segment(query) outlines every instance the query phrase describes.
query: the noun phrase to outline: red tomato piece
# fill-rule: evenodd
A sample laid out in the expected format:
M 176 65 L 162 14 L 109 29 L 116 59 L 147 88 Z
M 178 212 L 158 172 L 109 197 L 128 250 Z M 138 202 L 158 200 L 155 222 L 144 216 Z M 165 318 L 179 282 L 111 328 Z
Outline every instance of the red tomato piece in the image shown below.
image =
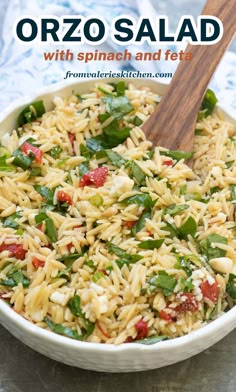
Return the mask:
M 2 243 L 0 246 L 0 252 L 2 252 L 6 250 L 9 251 L 11 257 L 12 256 L 13 256 L 18 259 L 23 260 L 25 259 L 25 255 L 27 251 L 23 249 L 23 245 L 21 244 L 8 244 Z
M 185 312 L 189 311 L 193 312 L 198 310 L 198 302 L 195 296 L 191 293 L 186 292 L 186 293 L 181 294 L 180 298 L 181 298 L 183 302 L 180 303 L 175 309 L 176 311 L 181 312 Z
M 136 221 L 123 221 L 122 225 L 130 229 L 135 225 Z
M 43 226 L 43 222 L 41 223 L 40 224 L 36 226 L 38 230 L 42 231 Z
M 82 187 L 91 185 L 95 185 L 96 188 L 103 186 L 106 180 L 106 179 L 108 172 L 108 168 L 106 167 L 99 167 L 83 175 L 80 181 L 79 186 Z
M 67 204 L 72 205 L 73 201 L 72 202 L 72 197 L 63 191 L 61 190 L 60 189 L 57 193 L 57 199 L 62 202 L 65 203 L 69 203 Z
M 143 339 L 147 337 L 148 333 L 148 326 L 147 322 L 143 321 L 145 320 L 141 320 L 135 324 L 135 329 L 136 327 L 137 333 L 136 340 Z
M 74 156 L 75 154 L 74 144 L 75 138 L 75 134 L 73 134 L 69 132 L 68 133 L 68 137 L 72 146 L 72 151 Z
M 40 267 L 44 268 L 43 267 L 45 266 L 45 262 L 36 258 L 35 257 L 32 261 L 32 265 L 37 269 Z
M 67 246 L 68 251 L 69 253 L 74 246 L 73 243 L 69 243 Z
M 220 289 L 218 284 L 216 280 L 215 280 L 213 284 L 210 284 L 206 279 L 200 286 L 203 296 L 203 297 L 208 299 L 214 303 L 216 303 L 218 299 L 220 293 Z
M 35 158 L 35 161 L 38 163 L 42 163 L 43 151 L 36 147 L 26 142 L 21 146 L 22 153 L 23 152 L 28 156 L 30 156 L 30 153 L 34 153 L 33 154 Z
M 130 336 L 128 336 L 124 343 L 130 343 L 134 341 L 134 339 Z
M 161 310 L 159 313 L 160 318 L 168 322 L 172 322 L 173 320 L 172 316 L 171 314 L 166 312 L 165 310 Z
M 163 161 L 163 164 L 167 166 L 172 166 L 173 165 L 173 161 L 170 159 L 171 160 L 167 160 Z

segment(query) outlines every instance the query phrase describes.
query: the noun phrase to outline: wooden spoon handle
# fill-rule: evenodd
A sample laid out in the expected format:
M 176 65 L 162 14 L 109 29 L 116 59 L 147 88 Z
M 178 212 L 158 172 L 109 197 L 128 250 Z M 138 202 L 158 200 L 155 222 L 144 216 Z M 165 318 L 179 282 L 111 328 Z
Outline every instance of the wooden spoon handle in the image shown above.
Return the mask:
M 236 30 L 236 0 L 207 0 L 206 4 L 201 14 L 217 16 L 222 22 L 224 27 L 224 31 L 222 39 L 216 44 L 210 45 L 188 45 L 186 51 L 192 53 L 192 60 L 184 60 L 179 64 L 174 76 L 161 101 L 150 118 L 143 124 L 143 129 L 148 139 L 152 141 L 154 144 L 174 150 L 178 150 L 192 151 L 193 145 L 194 130 L 199 109 L 207 86 L 220 60 L 227 48 Z

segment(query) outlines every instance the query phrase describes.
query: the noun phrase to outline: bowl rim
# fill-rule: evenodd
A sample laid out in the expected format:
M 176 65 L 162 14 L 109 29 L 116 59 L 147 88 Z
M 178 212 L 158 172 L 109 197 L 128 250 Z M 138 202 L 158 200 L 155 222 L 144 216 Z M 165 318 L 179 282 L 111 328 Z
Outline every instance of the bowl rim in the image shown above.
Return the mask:
M 45 341 L 49 341 L 71 349 L 82 350 L 89 352 L 106 353 L 111 352 L 118 355 L 122 352 L 143 351 L 153 352 L 172 351 L 195 343 L 199 340 L 207 339 L 208 336 L 215 334 L 220 331 L 222 326 L 228 325 L 228 332 L 232 331 L 236 326 L 236 306 L 221 315 L 207 324 L 183 336 L 166 340 L 150 345 L 133 342 L 129 344 L 123 343 L 119 345 L 78 341 L 55 333 L 38 326 L 23 317 L 10 308 L 6 301 L 0 298 L 0 316 L 7 321 L 12 323 L 22 331 L 27 334 L 32 335 Z M 9 116 L 26 105 L 35 100 L 42 98 L 48 94 L 58 93 L 59 95 L 61 90 L 85 84 L 89 85 L 100 82 L 111 82 L 123 80 L 128 83 L 131 82 L 137 84 L 146 84 L 150 85 L 154 84 L 164 91 L 168 85 L 152 79 L 139 79 L 133 78 L 119 79 L 121 78 L 87 79 L 83 78 L 78 81 L 68 82 L 62 82 L 43 87 L 35 93 L 29 94 L 22 99 L 18 99 L 4 109 L 0 115 L 0 128 L 2 122 Z M 218 104 L 217 107 L 235 122 L 229 113 Z M 0 321 L 3 325 L 6 323 Z

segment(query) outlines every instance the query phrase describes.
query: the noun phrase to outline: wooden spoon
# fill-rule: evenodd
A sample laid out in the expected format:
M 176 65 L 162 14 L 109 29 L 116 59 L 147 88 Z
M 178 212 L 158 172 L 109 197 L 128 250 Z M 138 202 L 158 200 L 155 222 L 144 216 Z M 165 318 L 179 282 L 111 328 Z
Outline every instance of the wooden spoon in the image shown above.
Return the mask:
M 222 21 L 224 28 L 224 33 L 222 38 L 217 44 L 209 45 L 188 45 L 186 51 L 192 53 L 192 59 L 188 61 L 184 60 L 180 62 L 172 80 L 159 104 L 154 112 L 142 127 L 148 139 L 156 145 L 164 147 L 173 150 L 193 151 L 193 143 L 194 133 L 197 117 L 204 94 L 210 80 L 219 62 L 227 48 L 236 31 L 236 0 L 207 0 L 204 8 L 201 14 L 216 16 Z

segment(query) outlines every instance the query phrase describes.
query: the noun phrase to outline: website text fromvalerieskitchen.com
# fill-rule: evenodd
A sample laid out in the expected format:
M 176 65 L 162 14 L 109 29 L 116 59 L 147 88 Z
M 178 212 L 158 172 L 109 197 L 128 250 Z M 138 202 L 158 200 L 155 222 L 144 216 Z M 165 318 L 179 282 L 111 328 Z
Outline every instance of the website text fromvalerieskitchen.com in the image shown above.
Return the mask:
M 141 78 L 163 78 L 172 78 L 173 74 L 171 73 L 158 72 L 156 73 L 147 72 L 135 71 L 128 71 L 124 70 L 118 71 L 110 71 L 102 72 L 98 70 L 99 71 L 93 72 L 77 72 L 79 73 L 68 71 L 66 73 L 64 79 L 81 78 Z

